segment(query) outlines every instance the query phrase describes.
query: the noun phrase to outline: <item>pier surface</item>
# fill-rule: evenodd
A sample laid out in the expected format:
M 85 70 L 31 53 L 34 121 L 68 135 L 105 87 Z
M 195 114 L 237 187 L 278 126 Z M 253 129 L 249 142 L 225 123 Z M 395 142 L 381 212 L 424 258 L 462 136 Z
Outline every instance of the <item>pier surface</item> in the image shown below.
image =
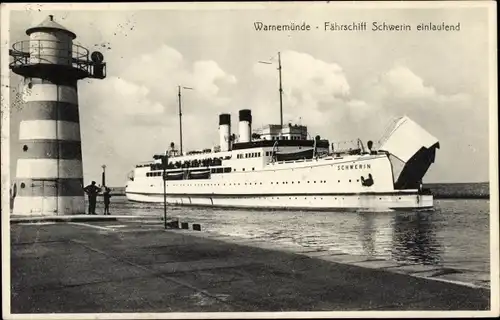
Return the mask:
M 490 290 L 436 281 L 388 271 L 328 261 L 311 256 L 238 244 L 197 236 L 204 232 L 188 230 L 163 230 L 163 224 L 153 221 L 127 219 L 101 220 L 95 217 L 94 221 L 78 221 L 56 222 L 48 220 L 44 222 L 20 221 L 11 224 L 11 313 L 41 313 L 196 312 L 346 311 L 443 310 L 489 310 Z

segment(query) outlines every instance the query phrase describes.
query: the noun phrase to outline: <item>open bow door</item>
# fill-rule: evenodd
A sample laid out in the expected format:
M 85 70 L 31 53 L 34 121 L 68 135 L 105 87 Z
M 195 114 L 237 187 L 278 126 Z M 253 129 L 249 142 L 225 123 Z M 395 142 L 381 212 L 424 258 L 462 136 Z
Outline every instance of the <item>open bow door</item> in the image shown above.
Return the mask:
M 395 179 L 394 189 L 417 189 L 419 188 L 423 178 L 430 166 L 435 160 L 436 151 L 440 146 L 438 140 L 415 122 L 406 116 L 397 121 L 385 140 L 381 145 L 380 150 L 387 152 L 396 158 L 403 162 L 403 167 L 398 176 L 393 178 Z

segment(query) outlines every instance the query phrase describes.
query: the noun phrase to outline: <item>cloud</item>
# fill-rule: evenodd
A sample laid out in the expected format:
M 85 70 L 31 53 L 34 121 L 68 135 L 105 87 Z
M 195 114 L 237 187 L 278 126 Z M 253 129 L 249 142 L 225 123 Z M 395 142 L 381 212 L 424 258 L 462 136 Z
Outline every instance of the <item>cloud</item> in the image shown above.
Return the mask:
M 100 106 L 102 107 L 101 111 L 107 111 L 113 113 L 118 113 L 126 115 L 152 115 L 164 113 L 164 106 L 158 101 L 153 101 L 154 97 L 150 94 L 151 92 L 146 86 L 133 83 L 124 79 L 115 77 L 110 77 L 101 83 L 92 84 L 96 99 L 98 96 L 101 100 Z
M 423 79 L 417 75 L 408 67 L 399 65 L 400 66 L 395 66 L 382 75 L 376 80 L 371 83 L 372 87 L 370 90 L 371 96 L 370 98 L 376 100 L 390 99 L 403 100 L 424 101 L 445 104 L 451 102 L 456 103 L 460 103 L 469 99 L 468 95 L 463 93 L 445 94 L 438 92 L 436 88 L 425 83 Z
M 92 80 L 82 81 L 79 86 L 80 98 L 81 117 L 82 135 L 88 143 L 83 143 L 84 153 L 101 159 L 100 162 L 108 163 L 112 162 L 124 168 L 131 168 L 136 162 L 147 161 L 152 154 L 163 151 L 172 140 L 178 145 L 178 114 L 177 85 L 193 87 L 194 91 L 185 94 L 183 100 L 187 101 L 184 119 L 185 130 L 184 143 L 191 147 L 205 143 L 212 138 L 208 131 L 202 140 L 197 133 L 206 118 L 202 116 L 203 112 L 210 112 L 216 120 L 215 110 L 231 101 L 225 94 L 228 86 L 234 85 L 237 81 L 235 76 L 226 72 L 216 62 L 209 60 L 187 61 L 180 52 L 166 45 L 162 45 L 153 51 L 143 53 L 133 57 L 125 57 L 131 64 L 110 67 L 107 71 L 108 77 L 103 80 Z M 217 123 L 211 130 L 213 136 L 217 135 Z M 197 114 L 193 120 L 189 114 Z M 195 111 L 190 110 L 194 105 Z

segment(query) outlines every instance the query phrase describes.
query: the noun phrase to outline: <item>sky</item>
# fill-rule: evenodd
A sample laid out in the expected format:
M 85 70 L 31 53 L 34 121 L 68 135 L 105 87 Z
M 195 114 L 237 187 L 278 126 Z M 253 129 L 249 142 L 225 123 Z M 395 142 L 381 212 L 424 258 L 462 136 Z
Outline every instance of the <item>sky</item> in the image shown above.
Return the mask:
M 159 10 L 133 8 L 117 10 L 53 10 L 41 5 L 32 5 L 10 14 L 10 42 L 28 39 L 24 31 L 53 13 L 55 21 L 77 34 L 76 43 L 103 53 L 107 64 L 107 79 L 88 79 L 80 81 L 78 86 L 84 174 L 84 183 L 100 179 L 101 165 L 105 163 L 108 186 L 125 186 L 127 175 L 137 163 L 150 160 L 153 154 L 164 152 L 172 141 L 179 146 L 177 85 L 195 88 L 183 92 L 183 143 L 185 151 L 208 148 L 218 144 L 218 114 L 227 112 L 232 115 L 233 132 L 237 131 L 238 109 L 252 109 L 254 128 L 279 121 L 278 74 L 276 68 L 277 52 L 281 52 L 284 97 L 283 98 L 284 122 L 307 124 L 311 136 L 319 135 L 333 142 L 361 139 L 378 141 L 393 118 L 407 115 L 440 140 L 441 148 L 423 182 L 480 182 L 489 180 L 489 89 L 489 43 L 488 12 L 486 8 L 374 8 L 325 5 L 291 4 L 267 7 L 261 5 L 220 9 L 178 5 L 174 8 Z M 19 148 L 17 140 L 22 106 L 14 102 L 22 78 L 11 73 L 11 168 L 15 169 L 15 163 Z M 253 24 L 258 21 L 268 24 L 306 23 L 312 26 L 312 31 L 256 31 Z M 324 31 L 326 21 L 341 24 L 368 22 L 368 31 Z M 415 27 L 420 23 L 442 24 L 460 25 L 460 31 L 418 32 Z M 372 21 L 412 25 L 412 31 L 371 31 Z M 272 65 L 257 63 L 263 60 L 276 63 Z

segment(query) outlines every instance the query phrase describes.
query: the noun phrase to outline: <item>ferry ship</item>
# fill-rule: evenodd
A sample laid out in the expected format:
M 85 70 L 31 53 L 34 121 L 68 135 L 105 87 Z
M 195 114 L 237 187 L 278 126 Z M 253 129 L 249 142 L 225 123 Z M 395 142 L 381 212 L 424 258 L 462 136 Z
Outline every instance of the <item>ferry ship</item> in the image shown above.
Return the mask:
M 283 125 L 281 55 L 278 51 L 279 92 L 280 96 L 280 125 L 267 125 L 259 132 L 253 132 L 251 109 L 239 110 L 238 135 L 231 130 L 231 115 L 226 113 L 219 115 L 219 145 L 202 151 L 182 152 L 182 127 L 181 88 L 192 89 L 188 87 L 178 87 L 180 142 L 180 152 L 172 142 L 165 154 L 155 155 L 151 161 L 138 164 L 130 174 L 125 190 L 128 200 L 140 202 L 163 202 L 178 205 L 243 208 L 289 209 L 300 210 L 322 210 L 347 209 L 360 210 L 433 209 L 433 195 L 422 187 L 422 179 L 435 159 L 436 151 L 439 147 L 439 141 L 407 116 L 395 120 L 381 139 L 377 149 L 371 140 L 365 145 L 357 138 L 355 145 L 350 148 L 335 146 L 319 136 L 311 138 L 305 125 Z M 273 63 L 258 61 L 267 64 Z
M 427 210 L 433 208 L 433 195 L 422 187 L 422 179 L 435 159 L 436 151 L 439 147 L 439 141 L 407 116 L 397 119 L 379 141 L 377 149 L 371 140 L 365 144 L 360 140 L 351 148 L 341 148 L 318 136 L 311 138 L 304 125 L 267 125 L 258 133 L 252 132 L 252 115 L 249 109 L 239 110 L 238 136 L 231 131 L 231 115 L 226 113 L 219 115 L 219 145 L 209 149 L 184 153 L 177 150 L 173 142 L 164 154 L 155 155 L 151 161 L 138 164 L 129 176 L 126 188 L 126 195 L 129 201 L 146 202 L 163 202 L 165 198 L 168 204 L 216 207 L 309 210 L 410 210 L 414 209 Z

